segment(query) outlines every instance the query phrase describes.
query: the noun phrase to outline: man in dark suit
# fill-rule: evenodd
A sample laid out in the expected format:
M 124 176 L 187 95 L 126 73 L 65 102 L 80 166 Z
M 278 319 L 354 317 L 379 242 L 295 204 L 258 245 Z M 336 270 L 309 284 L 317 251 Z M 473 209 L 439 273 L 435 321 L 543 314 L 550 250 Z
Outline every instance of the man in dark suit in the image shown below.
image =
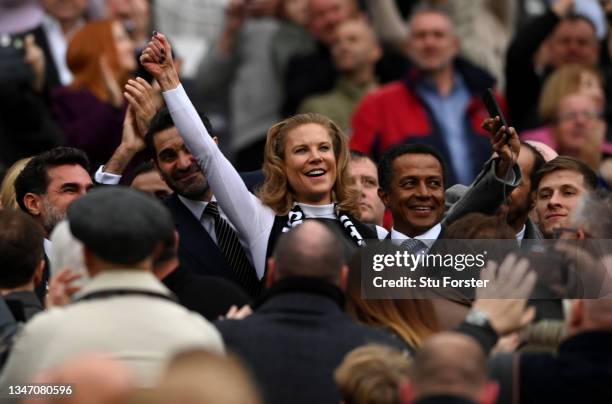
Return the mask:
M 437 150 L 427 145 L 415 144 L 406 144 L 397 146 L 388 151 L 379 162 L 379 196 L 391 211 L 394 225 L 387 238 L 401 240 L 417 240 L 414 244 L 419 243 L 423 249 L 429 250 L 437 239 L 440 238 L 446 225 L 468 213 L 475 212 L 493 214 L 504 200 L 520 182 L 521 174 L 516 162 L 520 146 L 517 133 L 511 129 L 512 136 L 507 143 L 502 140 L 504 133 L 500 129 L 491 139 L 492 146 L 499 156 L 488 161 L 469 189 L 449 210 L 445 213 L 445 187 L 446 165 L 442 156 Z M 487 120 L 487 125 L 493 125 L 493 120 Z
M 386 152 L 379 162 L 379 195 L 392 214 L 394 226 L 386 237 L 413 253 L 422 252 L 434 253 L 440 249 L 439 239 L 443 239 L 446 226 L 465 215 L 474 212 L 493 214 L 505 199 L 520 182 L 521 174 L 516 162 L 520 145 L 517 133 L 512 129 L 509 143 L 503 141 L 504 132 L 498 129 L 491 138 L 492 149 L 498 153 L 498 157 L 489 160 L 466 193 L 445 212 L 445 163 L 440 153 L 428 145 L 412 144 L 399 145 Z M 468 301 L 459 296 L 459 302 L 442 299 L 435 299 L 435 307 L 441 324 L 446 328 L 455 328 L 465 316 L 469 309 Z M 487 127 L 493 128 L 493 120 L 487 120 Z
M 34 36 L 36 44 L 43 50 L 45 58 L 45 88 L 48 92 L 58 85 L 67 85 L 71 83 L 72 79 L 72 75 L 66 63 L 66 54 L 69 41 L 73 34 L 85 23 L 85 13 L 87 9 L 87 0 L 81 0 L 59 1 L 49 0 L 43 0 L 42 4 L 45 10 L 45 14 L 42 24 L 36 28 L 31 32 Z
M 124 126 L 123 140 L 107 164 L 96 172 L 95 178 L 98 183 L 115 184 L 119 182 L 121 174 L 134 155 L 146 147 L 151 153 L 162 178 L 174 193 L 163 202 L 167 208 L 171 211 L 179 237 L 178 254 L 181 268 L 199 274 L 220 276 L 234 281 L 252 295 L 258 295 L 260 288 L 260 283 L 252 263 L 248 247 L 245 240 L 241 239 L 228 219 L 219 208 L 205 176 L 194 157 L 186 147 L 173 122 L 169 111 L 165 108 L 157 113 L 153 119 L 144 140 L 133 132 L 129 133 L 129 124 Z M 202 114 L 201 117 L 209 133 L 213 133 L 209 120 Z
M 340 401 L 340 395 L 334 383 L 333 372 L 347 353 L 357 347 L 370 342 L 402 347 L 402 343 L 381 330 L 372 329 L 357 323 L 343 311 L 343 294 L 341 289 L 345 286 L 348 268 L 343 264 L 344 259 L 340 242 L 326 226 L 314 220 L 310 220 L 282 236 L 277 243 L 274 255 L 268 262 L 267 282 L 270 288 L 253 314 L 242 320 L 224 320 L 216 324 L 229 348 L 239 354 L 251 368 L 262 389 L 265 402 L 272 404 L 289 403 L 336 403 Z
M 512 191 L 508 193 L 506 203 L 502 204 L 497 213 L 506 217 L 506 222 L 511 226 L 515 233 L 519 244 L 523 240 L 537 240 L 543 238 L 537 226 L 530 220 L 529 215 L 534 205 L 532 197 L 533 187 L 537 171 L 544 165 L 545 161 L 540 152 L 528 143 L 521 141 L 520 150 L 517 160 L 521 173 L 522 180 Z M 456 184 L 446 192 L 446 198 L 447 206 L 451 205 L 463 196 L 470 188 L 461 184 Z

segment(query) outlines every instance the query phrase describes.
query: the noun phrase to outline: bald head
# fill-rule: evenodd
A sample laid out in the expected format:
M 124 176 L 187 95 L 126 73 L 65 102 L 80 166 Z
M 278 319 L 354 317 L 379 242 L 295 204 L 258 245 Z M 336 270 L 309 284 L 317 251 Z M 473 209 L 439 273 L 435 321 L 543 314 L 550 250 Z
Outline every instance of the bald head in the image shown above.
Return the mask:
M 438 395 L 449 395 L 465 397 L 475 401 L 480 398 L 487 381 L 486 358 L 481 348 L 472 338 L 458 333 L 444 332 L 435 335 L 427 339 L 415 356 L 411 369 L 410 380 L 416 399 L 427 396 Z
M 309 220 L 281 236 L 276 246 L 274 254 L 276 275 L 278 279 L 295 276 L 320 278 L 333 283 L 337 283 L 343 262 L 342 246 L 334 233 L 324 225 L 314 220 Z
M 546 162 L 547 162 L 557 157 L 559 155 L 556 151 L 546 144 L 539 141 L 531 140 L 527 140 L 526 143 L 527 143 L 534 147 L 543 157 Z

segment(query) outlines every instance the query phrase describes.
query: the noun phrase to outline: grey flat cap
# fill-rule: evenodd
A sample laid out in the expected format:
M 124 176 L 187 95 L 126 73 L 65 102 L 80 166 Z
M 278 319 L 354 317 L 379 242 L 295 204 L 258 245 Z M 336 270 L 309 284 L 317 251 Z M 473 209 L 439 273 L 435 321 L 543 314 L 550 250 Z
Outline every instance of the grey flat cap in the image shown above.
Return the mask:
M 150 255 L 158 244 L 172 235 L 174 227 L 171 215 L 161 202 L 142 192 L 122 186 L 104 186 L 93 190 L 83 197 L 73 202 L 67 210 L 67 215 L 73 235 L 98 256 L 105 260 L 113 263 L 130 265 L 141 261 Z

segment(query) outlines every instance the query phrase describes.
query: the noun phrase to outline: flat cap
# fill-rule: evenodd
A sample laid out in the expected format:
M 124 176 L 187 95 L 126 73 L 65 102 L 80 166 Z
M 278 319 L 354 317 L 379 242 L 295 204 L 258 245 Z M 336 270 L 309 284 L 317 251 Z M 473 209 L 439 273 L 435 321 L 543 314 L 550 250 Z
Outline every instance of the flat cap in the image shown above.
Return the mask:
M 168 210 L 155 198 L 140 191 L 121 186 L 105 186 L 94 189 L 84 196 L 74 201 L 67 210 L 67 216 L 73 235 L 100 258 L 113 263 L 130 265 L 141 261 L 151 255 L 158 244 L 172 236 L 174 229 L 173 220 Z

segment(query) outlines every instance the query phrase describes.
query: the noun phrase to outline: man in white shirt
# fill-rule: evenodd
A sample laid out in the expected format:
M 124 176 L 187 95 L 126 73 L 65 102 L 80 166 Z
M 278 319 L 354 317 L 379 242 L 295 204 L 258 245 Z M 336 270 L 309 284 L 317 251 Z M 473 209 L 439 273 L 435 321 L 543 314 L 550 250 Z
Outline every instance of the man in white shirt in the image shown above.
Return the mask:
M 49 90 L 58 85 L 67 85 L 71 83 L 73 79 L 72 73 L 67 65 L 66 58 L 66 54 L 69 42 L 74 33 L 85 23 L 85 13 L 87 9 L 87 0 L 42 0 L 42 4 L 44 8 L 45 14 L 41 25 L 32 32 L 34 34 L 36 43 L 43 49 L 46 61 L 45 71 L 46 79 L 46 86 Z
M 499 137 L 500 131 L 492 141 L 493 147 L 499 156 L 488 161 L 479 175 L 464 196 L 453 205 L 445 216 L 445 163 L 440 153 L 430 146 L 418 144 L 404 144 L 393 148 L 382 157 L 379 163 L 379 196 L 392 213 L 394 225 L 387 238 L 394 239 L 418 239 L 429 249 L 440 236 L 445 225 L 470 212 L 493 214 L 504 200 L 520 182 L 521 178 L 520 170 L 516 164 L 520 146 L 516 132 L 511 130 L 512 136 L 508 142 L 501 141 Z
M 237 232 L 232 224 L 217 205 L 205 175 L 193 155 L 187 149 L 168 111 L 165 107 L 155 115 L 144 140 L 133 132 L 131 136 L 132 142 L 126 141 L 127 134 L 124 128 L 124 140 L 106 165 L 98 170 L 95 175 L 96 182 L 110 185 L 119 183 L 122 172 L 135 154 L 146 147 L 152 152 L 154 161 L 162 178 L 174 193 L 163 202 L 173 215 L 176 228 L 179 234 L 179 243 L 178 254 L 181 268 L 195 273 L 225 277 L 236 282 L 252 295 L 258 295 L 260 288 L 260 283 L 252 264 L 249 247 L 245 239 Z M 212 128 L 207 118 L 201 114 L 201 118 L 212 134 Z

